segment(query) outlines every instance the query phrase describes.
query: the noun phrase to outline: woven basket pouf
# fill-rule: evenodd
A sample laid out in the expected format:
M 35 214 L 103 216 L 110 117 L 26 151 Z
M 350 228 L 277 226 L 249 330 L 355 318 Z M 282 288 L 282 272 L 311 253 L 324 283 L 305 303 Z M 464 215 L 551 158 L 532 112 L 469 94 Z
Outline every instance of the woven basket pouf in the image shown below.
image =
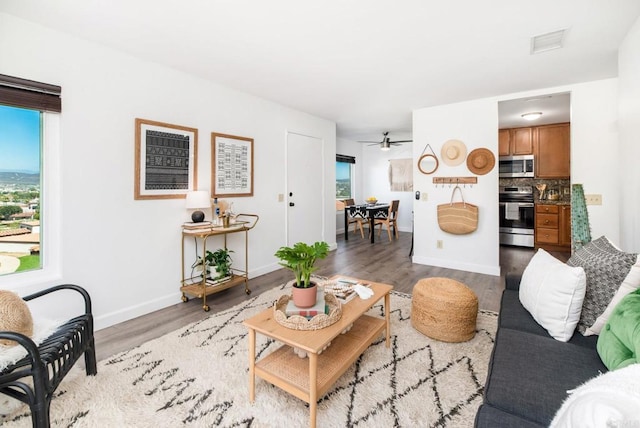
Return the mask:
M 462 342 L 467 341 L 474 337 L 476 330 L 476 321 L 478 310 L 478 299 L 474 292 L 464 284 L 449 278 L 429 278 L 419 280 L 414 287 L 412 292 L 411 321 L 413 327 L 424 335 L 437 340 L 447 342 Z

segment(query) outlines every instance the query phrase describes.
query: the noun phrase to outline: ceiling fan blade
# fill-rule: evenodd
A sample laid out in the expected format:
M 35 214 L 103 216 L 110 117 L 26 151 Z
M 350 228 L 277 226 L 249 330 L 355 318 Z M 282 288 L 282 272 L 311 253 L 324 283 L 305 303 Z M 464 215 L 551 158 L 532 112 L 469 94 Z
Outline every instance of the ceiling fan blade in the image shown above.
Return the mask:
M 368 145 L 381 145 L 385 144 L 390 145 L 397 143 L 404 143 L 413 142 L 413 140 L 403 140 L 391 141 L 389 137 L 388 136 L 389 132 L 384 132 L 383 135 L 383 140 L 381 141 L 359 140 L 358 142 L 361 143 L 371 143 Z
M 382 143 L 376 142 L 372 144 L 368 144 L 368 146 L 372 146 L 379 145 Z

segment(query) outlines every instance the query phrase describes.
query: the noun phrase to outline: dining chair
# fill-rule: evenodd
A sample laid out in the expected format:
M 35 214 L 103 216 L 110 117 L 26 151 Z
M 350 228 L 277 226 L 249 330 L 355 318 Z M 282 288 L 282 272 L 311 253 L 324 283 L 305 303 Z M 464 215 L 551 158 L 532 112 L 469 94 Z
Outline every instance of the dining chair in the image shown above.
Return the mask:
M 354 233 L 356 233 L 358 228 L 360 229 L 360 233 L 362 238 L 364 238 L 363 225 L 363 219 L 358 217 L 353 217 L 349 216 L 347 227 L 345 233 L 349 233 L 349 226 L 354 223 Z M 347 209 L 346 207 L 349 206 L 355 205 L 355 203 L 354 199 L 345 199 L 344 201 L 345 209 Z
M 390 241 L 392 240 L 391 233 L 391 227 L 393 227 L 395 231 L 395 236 L 397 240 L 399 237 L 397 222 L 397 215 L 399 203 L 399 200 L 394 200 L 390 203 L 388 214 L 386 219 L 374 219 L 374 230 L 379 224 L 378 238 L 381 234 L 383 225 L 386 225 L 388 236 Z

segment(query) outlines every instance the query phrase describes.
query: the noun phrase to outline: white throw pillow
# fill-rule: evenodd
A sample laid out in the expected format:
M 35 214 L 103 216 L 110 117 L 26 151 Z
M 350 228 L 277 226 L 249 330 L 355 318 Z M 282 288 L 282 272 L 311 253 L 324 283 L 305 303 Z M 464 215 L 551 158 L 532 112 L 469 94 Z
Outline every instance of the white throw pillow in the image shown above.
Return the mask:
M 520 283 L 519 298 L 522 304 L 533 317 L 554 339 L 565 342 L 571 338 L 579 320 L 586 289 L 586 276 L 583 267 L 569 267 L 542 249 L 539 249 L 533 257 L 525 269 Z
M 556 414 L 550 426 L 551 428 L 570 427 L 592 428 L 603 427 L 637 427 L 640 423 L 640 415 L 638 409 L 640 409 L 640 364 L 634 364 L 623 368 L 608 372 L 594 378 L 572 391 L 568 391 L 570 394 Z

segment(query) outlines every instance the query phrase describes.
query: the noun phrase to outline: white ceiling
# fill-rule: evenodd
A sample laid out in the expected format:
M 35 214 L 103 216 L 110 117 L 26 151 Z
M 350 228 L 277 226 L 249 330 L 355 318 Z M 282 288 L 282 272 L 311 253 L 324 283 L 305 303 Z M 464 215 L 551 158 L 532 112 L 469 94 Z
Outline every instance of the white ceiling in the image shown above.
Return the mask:
M 393 138 L 411 131 L 411 111 L 419 108 L 617 76 L 617 49 L 629 29 L 640 14 L 640 0 L 538 0 L 534 2 L 507 0 L 397 0 L 277 0 L 263 1 L 253 0 L 1 0 L 1 11 L 223 84 L 337 122 L 339 137 L 356 140 L 380 138 L 384 130 Z M 564 28 L 568 28 L 564 48 L 530 56 L 530 37 Z
M 558 93 L 556 94 L 547 94 L 519 99 L 498 102 L 499 128 L 510 128 L 558 123 L 570 122 L 570 93 Z M 523 118 L 521 115 L 533 112 L 539 112 L 543 115 L 533 121 L 529 121 Z

